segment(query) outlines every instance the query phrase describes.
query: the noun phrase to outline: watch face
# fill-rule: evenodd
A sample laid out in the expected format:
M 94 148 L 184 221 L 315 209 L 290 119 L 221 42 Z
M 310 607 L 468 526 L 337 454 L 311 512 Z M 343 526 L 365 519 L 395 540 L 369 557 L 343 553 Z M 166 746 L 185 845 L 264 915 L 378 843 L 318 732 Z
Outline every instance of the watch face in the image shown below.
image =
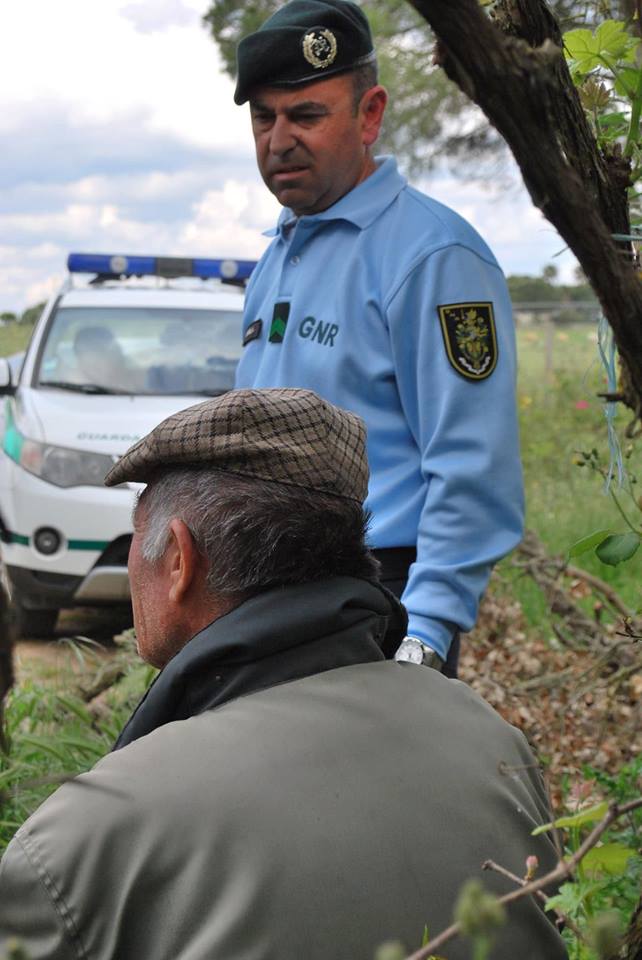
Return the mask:
M 396 661 L 408 662 L 419 665 L 423 663 L 424 651 L 423 645 L 419 641 L 413 640 L 404 640 L 400 646 L 395 656 Z

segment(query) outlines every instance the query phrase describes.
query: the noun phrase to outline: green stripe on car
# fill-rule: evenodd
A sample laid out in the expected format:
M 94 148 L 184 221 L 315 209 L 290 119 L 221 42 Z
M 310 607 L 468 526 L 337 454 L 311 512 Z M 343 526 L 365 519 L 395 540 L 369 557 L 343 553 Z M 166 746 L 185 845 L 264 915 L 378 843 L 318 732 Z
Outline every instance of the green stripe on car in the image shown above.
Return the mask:
M 14 543 L 26 546 L 30 545 L 29 544 L 29 537 L 24 536 L 19 534 L 9 531 L 6 533 L 6 537 L 10 543 Z
M 69 540 L 66 545 L 68 550 L 103 551 L 108 547 L 110 541 L 86 540 L 77 540 Z M 8 530 L 5 534 L 5 538 L 8 542 L 26 546 L 30 546 L 30 538 Z
M 68 540 L 67 544 L 68 550 L 90 550 L 101 551 L 107 548 L 109 541 L 79 540 Z

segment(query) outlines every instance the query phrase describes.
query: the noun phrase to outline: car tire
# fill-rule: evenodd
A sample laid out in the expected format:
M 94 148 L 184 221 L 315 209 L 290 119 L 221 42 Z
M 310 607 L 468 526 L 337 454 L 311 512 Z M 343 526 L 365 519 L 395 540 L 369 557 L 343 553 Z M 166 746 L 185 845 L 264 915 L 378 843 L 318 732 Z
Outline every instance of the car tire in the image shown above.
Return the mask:
M 17 638 L 33 638 L 44 639 L 53 638 L 58 614 L 57 610 L 28 609 L 19 602 L 15 602 L 13 606 L 14 621 Z

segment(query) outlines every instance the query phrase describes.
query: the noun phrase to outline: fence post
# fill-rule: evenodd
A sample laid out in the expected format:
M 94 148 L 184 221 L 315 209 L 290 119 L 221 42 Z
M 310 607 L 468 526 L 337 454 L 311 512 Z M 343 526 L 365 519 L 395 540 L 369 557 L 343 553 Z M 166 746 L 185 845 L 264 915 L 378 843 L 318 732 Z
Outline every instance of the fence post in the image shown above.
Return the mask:
M 545 348 L 545 377 L 550 382 L 553 378 L 554 341 L 555 326 L 552 319 L 552 315 L 550 312 L 542 313 L 542 319 L 544 326 Z

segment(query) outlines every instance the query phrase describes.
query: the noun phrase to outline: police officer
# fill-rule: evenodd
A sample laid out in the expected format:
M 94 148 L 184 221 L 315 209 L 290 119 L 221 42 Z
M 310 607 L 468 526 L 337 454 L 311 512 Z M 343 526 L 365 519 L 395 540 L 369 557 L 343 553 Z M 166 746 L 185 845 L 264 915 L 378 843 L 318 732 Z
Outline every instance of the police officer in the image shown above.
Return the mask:
M 249 102 L 258 165 L 266 185 L 283 206 L 272 242 L 254 272 L 247 291 L 243 346 L 236 387 L 303 386 L 360 415 L 367 424 L 371 479 L 367 506 L 372 514 L 371 541 L 383 567 L 382 580 L 400 595 L 409 613 L 409 633 L 397 657 L 441 668 L 451 651 L 444 672 L 456 676 L 458 633 L 471 629 L 493 564 L 520 542 L 523 508 L 515 398 L 515 345 L 510 302 L 504 278 L 492 253 L 473 228 L 453 211 L 407 185 L 392 157 L 374 157 L 373 148 L 381 127 L 388 94 L 379 83 L 369 24 L 358 6 L 346 0 L 291 0 L 238 45 L 237 105 Z

